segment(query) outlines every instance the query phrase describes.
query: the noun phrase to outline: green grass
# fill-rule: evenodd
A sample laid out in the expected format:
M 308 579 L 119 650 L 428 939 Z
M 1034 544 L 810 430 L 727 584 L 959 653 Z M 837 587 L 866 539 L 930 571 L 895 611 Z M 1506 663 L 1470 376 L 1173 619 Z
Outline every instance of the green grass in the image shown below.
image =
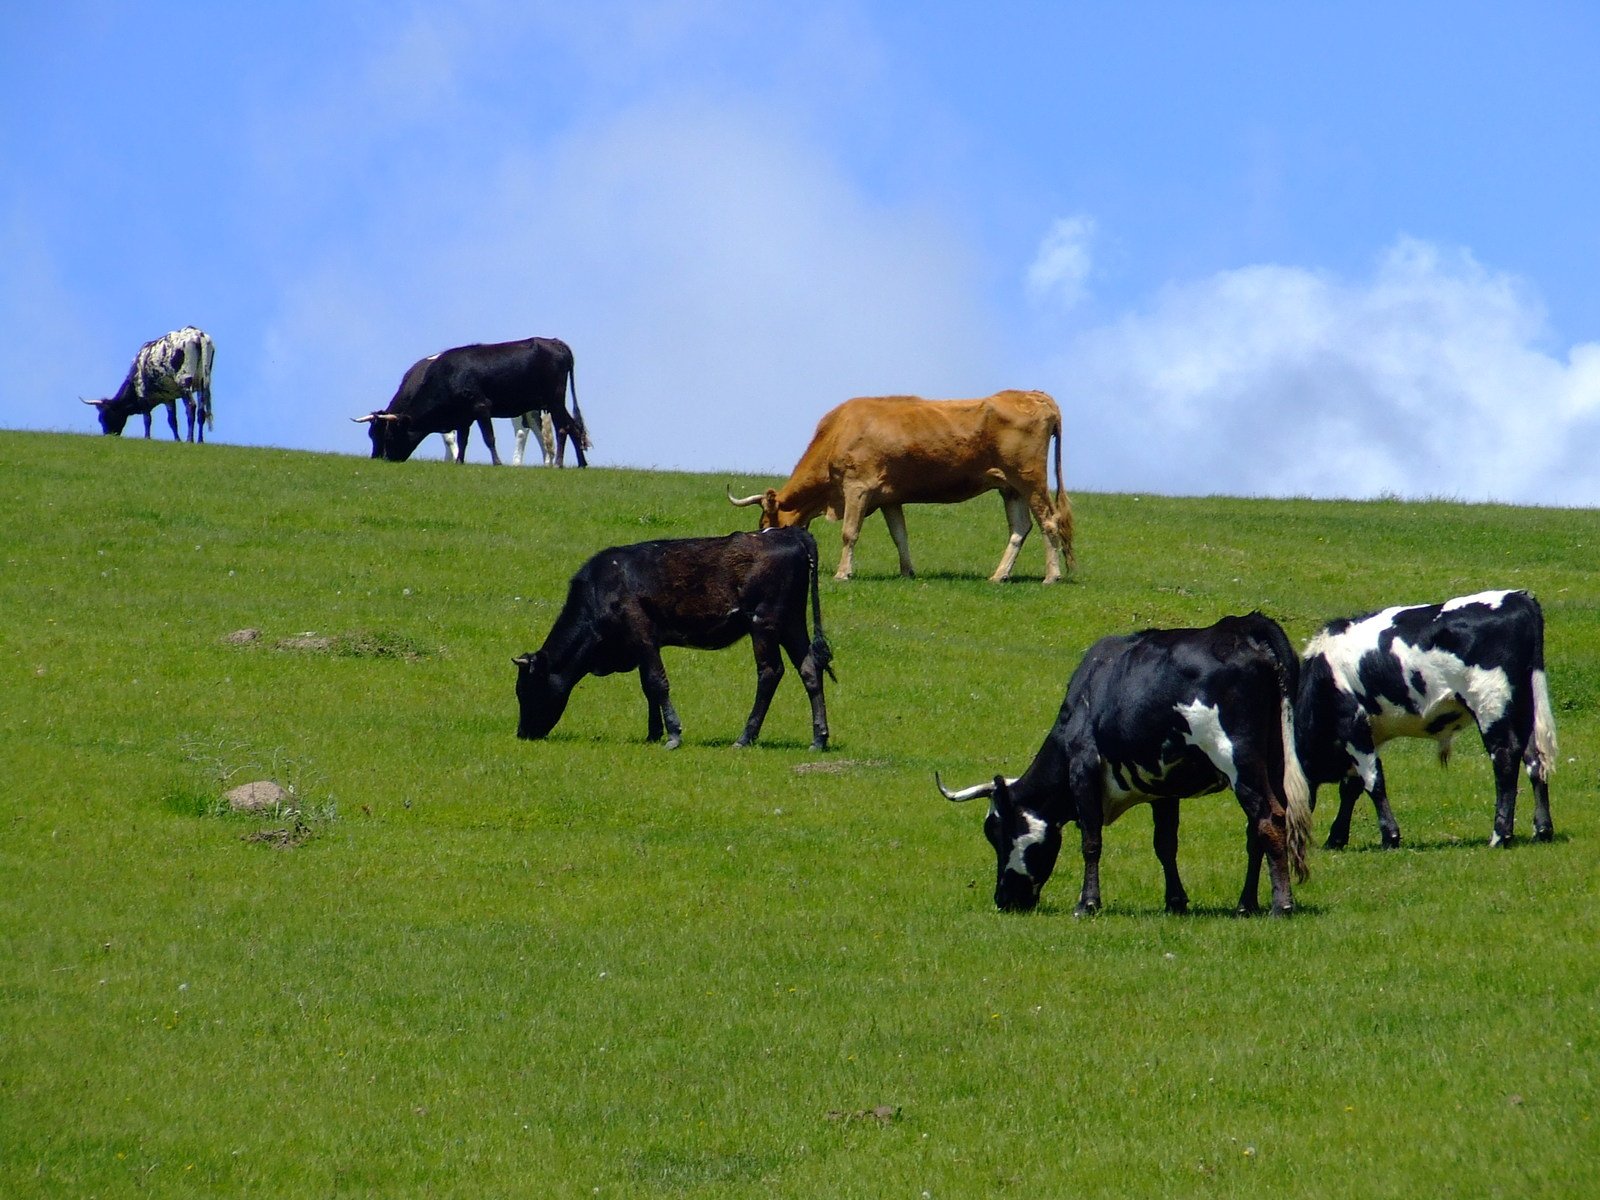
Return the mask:
M 852 583 L 832 583 L 838 527 L 820 523 L 825 618 L 841 680 L 827 694 L 836 749 L 811 755 L 805 695 L 791 671 L 755 750 L 733 751 L 754 687 L 749 651 L 667 653 L 686 744 L 673 754 L 643 743 L 646 710 L 634 676 L 585 680 L 549 741 L 517 742 L 511 656 L 538 647 L 577 564 L 602 545 L 747 527 L 721 495 L 771 480 L 614 471 L 499 470 L 125 439 L 0 433 L 0 1195 L 929 1196 L 1586 1196 L 1600 1160 L 1600 900 L 1595 766 L 1600 734 L 1600 513 L 1460 505 L 1077 496 L 1080 571 L 1066 586 L 1038 587 L 1043 551 L 1031 540 L 1012 586 L 987 584 L 1005 539 L 996 499 L 908 514 L 918 580 L 900 581 L 881 520 L 868 525 Z M 1243 872 L 1243 817 L 1227 794 L 1185 804 L 1180 862 L 1196 913 L 1167 918 L 1142 810 L 1108 831 L 1102 915 L 1075 921 L 1076 837 L 1033 916 L 997 915 L 980 809 L 943 803 L 931 773 L 960 785 L 1025 766 L 1052 721 L 1070 670 L 1095 636 L 1262 607 L 1300 640 L 1326 617 L 1497 586 L 1531 587 L 1543 601 L 1563 763 L 1552 790 L 1557 842 L 1489 852 L 1493 781 L 1473 738 L 1443 772 L 1424 743 L 1395 744 L 1384 756 L 1407 849 L 1380 853 L 1370 805 L 1360 809 L 1349 852 L 1316 854 L 1292 922 L 1228 918 Z M 270 774 L 295 786 L 299 814 L 227 815 L 216 801 L 225 786 Z

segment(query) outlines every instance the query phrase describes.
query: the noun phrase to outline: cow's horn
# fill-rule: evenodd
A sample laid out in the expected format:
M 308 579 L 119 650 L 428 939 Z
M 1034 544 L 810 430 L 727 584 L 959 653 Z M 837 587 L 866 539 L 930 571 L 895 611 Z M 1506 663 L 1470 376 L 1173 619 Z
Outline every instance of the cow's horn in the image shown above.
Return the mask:
M 370 423 L 374 421 L 378 415 L 377 413 L 370 413 L 363 416 L 351 418 L 352 422 L 357 423 Z
M 81 397 L 79 397 L 80 401 L 81 402 L 87 405 L 97 407 L 103 407 L 106 402 L 105 400 L 93 400 Z
M 728 499 L 733 505 L 741 507 L 751 506 L 761 504 L 764 498 L 764 493 L 758 493 L 742 498 L 735 498 L 731 492 L 731 485 L 725 485 Z
M 373 415 L 378 419 L 389 421 L 397 421 L 401 419 L 400 415 L 392 412 L 381 412 Z
M 992 797 L 996 790 L 994 782 L 980 784 L 958 791 L 952 792 L 944 787 L 937 771 L 935 775 L 936 785 L 943 796 L 953 802 L 961 802 L 984 797 Z

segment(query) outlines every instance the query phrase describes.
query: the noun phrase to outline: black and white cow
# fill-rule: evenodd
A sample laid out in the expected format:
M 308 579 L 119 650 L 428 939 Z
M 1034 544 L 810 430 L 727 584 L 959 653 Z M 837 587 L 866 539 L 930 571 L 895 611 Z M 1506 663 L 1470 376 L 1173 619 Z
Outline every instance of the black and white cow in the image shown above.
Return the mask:
M 549 413 L 536 408 L 511 419 L 515 442 L 512 465 L 517 466 L 523 463 L 526 447 L 530 433 L 536 434 L 541 448 L 543 466 L 555 465 L 557 448 L 553 424 Z M 457 443 L 454 431 L 446 430 L 441 435 L 445 445 L 448 459 L 458 458 Z
M 178 439 L 175 403 L 182 398 L 186 413 L 188 442 L 204 442 L 205 431 L 212 426 L 211 378 L 215 347 L 211 338 L 197 327 L 187 326 L 144 344 L 138 351 L 122 384 L 112 398 L 82 401 L 97 408 L 103 433 L 120 436 L 130 416 L 143 415 L 146 439 L 151 437 L 151 413 L 156 406 L 165 405 L 174 440 Z
M 489 449 L 492 462 L 499 465 L 491 418 L 514 418 L 536 409 L 549 413 L 557 435 L 556 466 L 562 466 L 567 438 L 573 440 L 579 466 L 586 466 L 584 451 L 589 444 L 576 396 L 573 354 L 565 342 L 550 338 L 531 338 L 514 342 L 456 347 L 418 361 L 408 369 L 387 408 L 351 419 L 368 425 L 373 457 L 405 462 L 428 435 L 451 431 L 457 440 L 456 460 L 463 463 L 470 427 L 476 422 Z M 569 415 L 565 403 L 569 385 L 574 406 Z
M 543 739 L 560 720 L 575 685 L 584 677 L 637 670 L 648 705 L 647 740 L 659 741 L 665 728 L 668 750 L 679 746 L 683 729 L 669 696 L 669 684 L 660 651 L 667 646 L 720 650 L 747 636 L 751 638 L 757 667 L 756 698 L 738 747 L 755 742 L 783 672 L 782 653 L 795 665 L 812 703 L 813 749 L 825 750 L 829 736 L 821 673 L 831 671 L 832 652 L 822 630 L 815 540 L 804 529 L 792 529 L 706 538 L 661 540 L 605 549 L 588 560 L 572 578 L 565 604 L 540 650 L 516 657 L 519 738 Z M 806 598 L 809 584 L 814 634 L 807 633 Z
M 1291 868 L 1305 881 L 1310 823 L 1309 790 L 1294 751 L 1293 708 L 1298 661 L 1282 628 L 1258 612 L 1199 629 L 1157 629 L 1102 639 L 1091 646 L 1072 676 L 1058 718 L 1025 774 L 955 791 L 938 788 L 950 801 L 990 798 L 984 831 L 996 854 L 995 904 L 1002 910 L 1032 910 L 1055 865 L 1065 824 L 1076 821 L 1080 830 L 1085 874 L 1076 914 L 1094 913 L 1100 906 L 1099 866 L 1103 828 L 1136 804 L 1150 803 L 1154 819 L 1154 850 L 1165 874 L 1165 907 L 1171 913 L 1186 912 L 1189 900 L 1177 872 L 1179 800 L 1231 788 L 1246 815 L 1247 871 L 1237 912 L 1257 913 L 1260 860 L 1269 860 L 1274 914 L 1292 912 Z
M 1353 807 L 1364 790 L 1372 796 L 1384 847 L 1398 847 L 1402 838 L 1389 804 L 1379 747 L 1395 737 L 1430 737 L 1439 743 L 1440 763 L 1447 761 L 1453 736 L 1474 723 L 1493 762 L 1497 796 L 1491 846 L 1511 842 L 1520 765 L 1526 764 L 1535 797 L 1533 828 L 1537 841 L 1553 838 L 1547 781 L 1556 764 L 1556 737 L 1545 672 L 1543 615 L 1535 597 L 1524 591 L 1489 591 L 1434 604 L 1392 607 L 1373 614 L 1332 621 L 1306 645 L 1295 721 L 1299 751 L 1313 794 L 1319 785 L 1338 782 L 1341 804 L 1325 844 L 1334 850 L 1347 844 Z

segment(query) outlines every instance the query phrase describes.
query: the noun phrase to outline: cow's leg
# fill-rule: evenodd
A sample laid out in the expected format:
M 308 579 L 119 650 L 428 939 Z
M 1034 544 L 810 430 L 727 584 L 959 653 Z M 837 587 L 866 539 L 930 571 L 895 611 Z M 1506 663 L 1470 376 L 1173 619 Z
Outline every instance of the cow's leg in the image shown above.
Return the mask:
M 865 494 L 862 490 L 847 488 L 845 492 L 841 528 L 842 551 L 839 567 L 834 578 L 839 581 L 849 580 L 853 573 L 853 552 L 863 521 L 867 515 Z
M 1037 490 L 1026 493 L 1027 504 L 1045 539 L 1046 568 L 1042 583 L 1053 583 L 1060 579 L 1063 568 L 1072 568 L 1073 554 L 1067 535 L 1063 533 L 1061 516 L 1047 489 L 1042 486 Z M 1070 502 L 1063 497 L 1068 512 L 1067 527 L 1070 532 Z
M 152 410 L 148 410 L 143 413 L 144 429 L 144 435 L 147 440 L 152 438 Z
M 813 740 L 811 748 L 818 751 L 826 750 L 829 736 L 823 688 L 823 673 L 812 654 L 802 618 L 785 632 L 783 641 L 784 649 L 799 674 L 810 701 L 813 727 Z
M 881 511 L 898 552 L 901 576 L 914 578 L 914 570 L 910 559 L 907 532 L 902 505 L 884 505 Z
M 1554 840 L 1553 825 L 1550 809 L 1548 782 L 1549 767 L 1532 747 L 1530 742 L 1530 747 L 1525 756 L 1535 802 L 1533 820 L 1534 840 L 1548 842 Z
M 670 701 L 670 685 L 658 648 L 646 645 L 641 657 L 640 674 L 641 687 L 651 709 L 647 730 L 647 741 L 660 740 L 663 723 L 667 739 L 664 747 L 670 750 L 680 747 L 682 730 L 678 716 Z
M 1026 501 L 1014 491 L 1008 490 L 1001 492 L 1010 532 L 1008 543 L 999 564 L 991 578 L 990 582 L 1002 582 L 1009 578 L 1019 551 L 1031 528 L 1031 521 Z
M 170 429 L 174 441 L 180 440 L 176 415 L 177 402 L 175 398 L 165 405 Z
M 1080 895 L 1074 910 L 1074 916 L 1091 915 L 1099 911 L 1101 904 L 1099 866 L 1102 850 L 1102 828 L 1098 812 L 1089 820 L 1085 820 L 1080 811 L 1080 831 L 1084 873 Z
M 183 399 L 186 418 L 186 441 L 193 444 L 195 440 L 196 408 L 196 402 L 193 397 L 185 395 Z
M 579 467 L 586 467 L 587 463 L 583 448 L 582 440 L 579 436 L 575 421 L 564 407 L 549 412 L 556 434 L 555 465 L 564 468 L 564 453 L 566 440 L 571 440 Z
M 446 438 L 447 446 L 453 454 L 455 461 L 459 464 L 464 464 L 465 458 L 465 453 L 470 436 L 471 426 L 470 422 L 455 430 L 454 439 Z
M 497 453 L 492 421 L 489 415 L 485 414 L 477 418 L 477 424 L 491 456 L 492 465 L 498 466 L 502 464 Z
M 1514 818 L 1522 753 L 1503 722 L 1499 728 L 1493 727 L 1483 737 L 1492 760 L 1496 786 L 1496 808 L 1493 829 L 1489 845 L 1494 846 L 1510 846 L 1514 837 Z
M 556 442 L 553 423 L 550 413 L 546 410 L 539 410 L 538 435 L 542 453 L 543 464 L 548 467 L 556 461 Z
M 526 446 L 530 431 L 519 417 L 513 424 L 515 447 L 512 462 L 512 466 L 519 466 L 523 463 Z
M 751 629 L 751 639 L 757 671 L 757 687 L 753 706 L 744 731 L 733 745 L 740 747 L 752 745 L 758 736 L 774 694 L 784 672 L 779 640 L 770 626 L 758 619 Z
M 1379 826 L 1382 848 L 1387 849 L 1399 848 L 1401 842 L 1401 834 L 1387 795 L 1386 780 L 1381 761 L 1374 753 L 1371 760 L 1370 777 L 1367 789 L 1371 794 Z
M 1165 880 L 1165 908 L 1168 913 L 1183 914 L 1188 911 L 1189 899 L 1180 879 L 1177 864 L 1179 816 L 1179 802 L 1175 799 L 1161 799 L 1152 801 L 1154 824 L 1153 844 L 1155 853 L 1163 869 Z
M 1345 848 L 1348 842 L 1350 825 L 1355 805 L 1365 789 L 1361 779 L 1353 773 L 1346 776 L 1339 781 L 1339 806 L 1325 842 L 1325 849 L 1336 850 Z

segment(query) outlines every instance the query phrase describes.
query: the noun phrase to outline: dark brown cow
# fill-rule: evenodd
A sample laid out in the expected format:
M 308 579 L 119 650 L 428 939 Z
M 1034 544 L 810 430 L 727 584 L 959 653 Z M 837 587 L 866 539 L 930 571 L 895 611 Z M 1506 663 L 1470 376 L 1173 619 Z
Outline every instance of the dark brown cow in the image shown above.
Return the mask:
M 760 528 L 806 526 L 820 514 L 842 521 L 842 555 L 835 579 L 847 580 L 853 572 L 853 551 L 863 520 L 880 509 L 897 547 L 902 575 L 913 576 L 902 506 L 908 503 L 954 503 L 994 490 L 1002 492 L 1011 536 L 992 581 L 1008 579 L 1033 517 L 1046 540 L 1045 584 L 1059 579 L 1063 565 L 1072 568 L 1072 509 L 1061 482 L 1061 413 L 1052 397 L 1039 391 L 1004 391 L 983 399 L 931 401 L 907 396 L 855 398 L 824 415 L 808 447 L 784 486 L 740 499 L 728 494 L 734 505 L 761 505 Z M 1048 488 L 1048 451 L 1053 437 L 1057 486 L 1053 498 Z

